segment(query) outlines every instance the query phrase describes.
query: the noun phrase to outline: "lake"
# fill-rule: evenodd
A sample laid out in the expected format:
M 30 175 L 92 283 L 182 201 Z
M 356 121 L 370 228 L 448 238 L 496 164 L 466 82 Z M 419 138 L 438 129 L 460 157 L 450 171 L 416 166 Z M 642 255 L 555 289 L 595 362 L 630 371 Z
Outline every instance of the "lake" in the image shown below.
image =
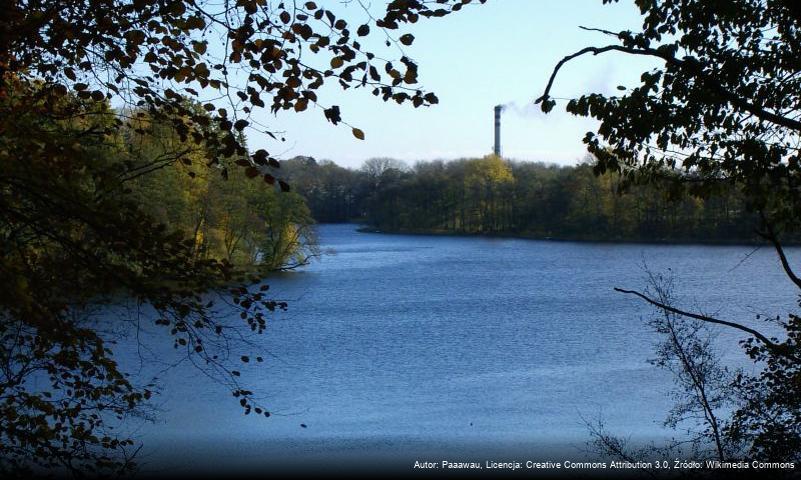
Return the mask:
M 641 290 L 646 284 L 643 263 L 656 272 L 670 268 L 676 278 L 679 304 L 761 327 L 755 313 L 783 313 L 794 307 L 795 293 L 770 248 L 735 246 L 604 244 L 466 237 L 417 236 L 361 233 L 356 225 L 320 225 L 319 236 L 323 257 L 305 268 L 268 279 L 272 296 L 289 302 L 289 310 L 275 315 L 259 340 L 266 362 L 243 369 L 243 380 L 270 407 L 271 419 L 244 415 L 232 394 L 184 361 L 158 374 L 165 387 L 155 401 L 161 411 L 155 423 L 135 422 L 134 435 L 146 444 L 139 457 L 146 471 L 184 472 L 238 469 L 261 472 L 283 467 L 302 466 L 334 470 L 381 465 L 408 468 L 417 460 L 466 459 L 470 461 L 526 459 L 556 460 L 589 458 L 587 421 L 603 420 L 609 431 L 639 442 L 660 441 L 675 433 L 661 425 L 670 406 L 671 376 L 647 363 L 657 338 L 644 323 L 653 310 L 638 299 L 612 291 L 615 286 Z M 727 363 L 746 365 L 734 332 L 719 329 Z M 159 346 L 145 362 L 147 372 L 176 361 Z

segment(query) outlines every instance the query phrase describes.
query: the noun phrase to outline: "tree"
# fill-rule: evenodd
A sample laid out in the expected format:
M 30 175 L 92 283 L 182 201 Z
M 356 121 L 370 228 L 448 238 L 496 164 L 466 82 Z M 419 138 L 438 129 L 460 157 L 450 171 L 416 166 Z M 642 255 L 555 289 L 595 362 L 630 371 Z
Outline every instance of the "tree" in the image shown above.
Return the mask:
M 731 388 L 736 374 L 722 363 L 714 341 L 716 336 L 707 323 L 696 319 L 686 319 L 672 311 L 656 307 L 647 324 L 652 330 L 660 335 L 651 364 L 670 373 L 676 383 L 670 394 L 675 401 L 664 422 L 665 426 L 675 429 L 682 428 L 684 436 L 661 444 L 652 444 L 648 446 L 630 445 L 628 441 L 608 432 L 602 420 L 595 423 L 587 422 L 592 438 L 589 443 L 599 452 L 634 463 L 641 458 L 673 458 L 712 459 L 722 462 L 737 460 L 742 454 L 742 442 L 726 433 L 731 424 L 725 413 L 737 404 Z M 674 286 L 675 278 L 673 272 L 669 270 L 664 274 L 652 272 L 644 265 L 647 276 L 646 293 L 664 305 L 671 306 L 675 300 Z M 645 468 L 644 473 L 655 476 L 653 471 Z
M 408 167 L 400 160 L 384 157 L 379 158 L 371 158 L 365 161 L 360 170 L 366 182 L 367 196 L 365 201 L 369 204 L 373 204 L 381 202 L 385 200 L 378 197 L 379 191 L 391 190 L 395 193 L 401 193 L 395 189 L 398 187 L 398 180 L 402 178 L 404 172 L 408 171 Z
M 653 58 L 662 66 L 643 73 L 639 85 L 631 88 L 619 87 L 620 95 L 609 96 L 593 93 L 567 102 L 567 112 L 600 120 L 598 132 L 588 132 L 584 140 L 590 152 L 596 156 L 595 173 L 612 171 L 622 175 L 628 184 L 668 181 L 673 191 L 684 190 L 704 198 L 713 197 L 723 189 L 735 185 L 744 192 L 745 208 L 757 213 L 760 223 L 752 226 L 773 246 L 789 279 L 801 289 L 801 284 L 784 253 L 779 238 L 799 229 L 801 198 L 798 187 L 801 170 L 798 151 L 801 68 L 797 52 L 801 47 L 801 7 L 791 0 L 739 0 L 727 2 L 637 0 L 643 19 L 642 30 L 617 32 L 583 27 L 614 39 L 607 45 L 587 47 L 564 58 L 556 65 L 543 94 L 537 101 L 546 113 L 557 104 L 550 93 L 562 65 L 580 56 L 613 52 Z M 770 338 L 741 322 L 720 319 L 687 311 L 637 291 L 616 289 L 642 298 L 667 313 L 713 325 L 738 329 L 750 335 L 745 351 L 763 370 L 755 376 L 743 375 L 733 388 L 741 398 L 727 433 L 729 439 L 743 441 L 751 455 L 773 460 L 799 460 L 799 427 L 801 396 L 799 318 L 792 314 L 779 323 L 786 333 L 782 339 Z
M 372 158 L 365 161 L 361 168 L 362 171 L 376 184 L 378 183 L 383 175 L 393 170 L 401 172 L 409 169 L 402 161 L 396 159 L 384 157 L 380 157 L 378 158 Z
M 236 355 L 214 348 L 235 327 L 214 316 L 215 297 L 230 296 L 241 315 L 243 328 L 263 332 L 270 311 L 287 306 L 266 297 L 266 285 L 252 286 L 264 271 L 239 269 L 224 256 L 207 255 L 208 240 L 198 235 L 209 225 L 210 212 L 195 209 L 194 237 L 179 229 L 166 208 L 162 222 L 133 195 L 136 180 L 175 165 L 196 182 L 187 191 L 204 195 L 212 172 L 228 179 L 235 165 L 251 181 L 261 180 L 286 192 L 290 185 L 276 176 L 280 163 L 265 150 L 248 152 L 239 133 L 264 131 L 250 116 L 258 109 L 302 111 L 317 103 L 332 124 L 344 123 L 338 105 L 323 105 L 317 93 L 325 83 L 335 82 L 344 89 L 369 87 L 378 98 L 420 106 L 435 104 L 436 96 L 417 87 L 417 66 L 409 57 L 384 61 L 362 47 L 361 38 L 379 30 L 399 46 L 413 43 L 412 34 L 393 35 L 402 25 L 458 11 L 471 0 L 389 2 L 380 19 L 365 13 L 363 22 L 354 25 L 314 2 L 153 0 L 19 1 L 6 2 L 0 32 L 0 405 L 0 471 L 13 474 L 32 466 L 76 472 L 121 473 L 131 469 L 132 442 L 115 434 L 111 423 L 142 408 L 151 394 L 147 386 L 133 384 L 116 363 L 110 345 L 83 312 L 122 293 L 153 307 L 178 351 L 193 358 L 228 386 L 246 413 L 269 415 L 269 411 L 254 402 L 231 358 L 249 362 L 250 355 Z M 146 130 L 149 123 L 169 132 L 167 148 L 151 148 L 153 156 L 129 155 L 121 147 Z M 284 249 L 298 235 L 283 228 L 275 246 Z M 271 219 L 298 210 L 282 200 Z M 196 198 L 170 198 L 188 208 L 199 205 Z M 161 179 L 181 186 L 187 178 L 166 176 Z M 364 139 L 364 131 L 350 127 L 355 138 Z M 167 185 L 154 185 L 160 195 Z
M 472 160 L 467 163 L 464 189 L 471 194 L 473 202 L 472 209 L 479 231 L 486 232 L 493 232 L 501 230 L 500 224 L 502 220 L 498 198 L 501 191 L 513 184 L 514 178 L 508 165 L 498 155 L 491 155 L 480 159 Z

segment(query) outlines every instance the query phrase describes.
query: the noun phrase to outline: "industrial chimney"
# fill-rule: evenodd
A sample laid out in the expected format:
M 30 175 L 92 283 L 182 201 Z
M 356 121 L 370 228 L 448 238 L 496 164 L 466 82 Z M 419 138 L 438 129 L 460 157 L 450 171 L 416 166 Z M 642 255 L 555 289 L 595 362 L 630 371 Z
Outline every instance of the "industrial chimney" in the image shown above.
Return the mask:
M 501 114 L 504 108 L 503 105 L 496 105 L 494 108 L 494 147 L 493 151 L 496 156 L 501 157 L 501 141 L 500 137 L 501 131 Z

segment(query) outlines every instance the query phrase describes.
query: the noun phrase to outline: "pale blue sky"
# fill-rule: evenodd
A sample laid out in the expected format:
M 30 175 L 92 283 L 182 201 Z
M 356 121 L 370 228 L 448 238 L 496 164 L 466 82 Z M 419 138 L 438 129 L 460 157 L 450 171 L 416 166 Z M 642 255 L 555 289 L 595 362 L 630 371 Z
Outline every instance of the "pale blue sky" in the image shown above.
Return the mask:
M 265 148 L 280 158 L 304 155 L 333 160 L 341 165 L 358 167 L 366 158 L 388 156 L 408 161 L 482 156 L 491 152 L 493 141 L 493 105 L 509 102 L 525 105 L 541 94 L 554 65 L 563 57 L 586 46 L 606 44 L 614 40 L 597 33 L 580 30 L 579 25 L 616 30 L 638 27 L 641 18 L 631 0 L 622 0 L 619 4 L 603 5 L 601 0 L 489 0 L 487 4 L 468 8 L 452 16 L 418 22 L 410 31 L 416 38 L 415 45 L 406 48 L 406 54 L 419 63 L 421 84 L 437 93 L 441 103 L 431 108 L 412 109 L 410 105 L 385 104 L 366 90 L 342 92 L 338 87 L 323 91 L 322 103 L 340 105 L 343 119 L 366 132 L 366 141 L 355 140 L 347 126 L 335 127 L 326 122 L 319 107 L 303 113 L 281 112 L 277 117 L 265 112 L 257 114 L 261 122 L 285 132 L 286 143 L 278 144 L 266 137 L 250 134 L 250 148 Z M 508 111 L 503 117 L 502 142 L 504 157 L 572 165 L 586 153 L 581 140 L 586 131 L 595 129 L 595 122 L 566 114 L 562 101 L 550 115 L 542 115 L 536 107 L 521 111 Z M 621 54 L 610 53 L 597 57 L 587 56 L 568 64 L 558 78 L 552 94 L 556 97 L 574 97 L 586 92 L 613 93 L 618 85 L 634 86 L 641 73 L 655 64 L 646 60 L 629 58 Z M 380 45 L 377 53 L 397 58 L 397 53 Z M 357 6 L 345 6 L 357 15 Z M 374 7 L 379 8 L 382 2 L 374 0 Z

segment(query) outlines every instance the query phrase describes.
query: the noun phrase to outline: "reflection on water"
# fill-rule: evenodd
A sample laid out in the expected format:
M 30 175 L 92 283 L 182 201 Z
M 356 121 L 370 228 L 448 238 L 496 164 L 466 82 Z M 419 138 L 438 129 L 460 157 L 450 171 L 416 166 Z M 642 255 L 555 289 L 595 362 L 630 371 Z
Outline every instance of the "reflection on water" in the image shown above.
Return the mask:
M 157 423 L 138 426 L 137 434 L 146 444 L 143 459 L 153 468 L 191 468 L 276 465 L 325 459 L 328 464 L 372 456 L 405 464 L 432 452 L 451 455 L 533 453 L 544 455 L 548 448 L 580 453 L 588 433 L 583 420 L 602 417 L 612 431 L 641 440 L 659 440 L 669 433 L 660 425 L 669 407 L 670 377 L 646 363 L 655 339 L 643 324 L 650 310 L 639 301 L 611 291 L 614 286 L 641 288 L 644 284 L 643 261 L 653 270 L 673 269 L 683 304 L 747 321 L 758 311 L 779 313 L 794 305 L 792 291 L 771 251 L 764 249 L 743 260 L 754 248 L 727 246 L 612 245 L 501 239 L 383 235 L 357 232 L 354 225 L 323 225 L 319 229 L 322 250 L 335 251 L 307 268 L 270 279 L 272 295 L 290 301 L 289 311 L 276 315 L 261 340 L 267 361 L 242 372 L 274 414 L 269 420 L 244 416 L 230 393 L 183 363 L 160 374 L 166 388 L 158 400 L 163 413 Z M 721 342 L 731 363 L 743 359 L 731 333 L 723 331 Z

